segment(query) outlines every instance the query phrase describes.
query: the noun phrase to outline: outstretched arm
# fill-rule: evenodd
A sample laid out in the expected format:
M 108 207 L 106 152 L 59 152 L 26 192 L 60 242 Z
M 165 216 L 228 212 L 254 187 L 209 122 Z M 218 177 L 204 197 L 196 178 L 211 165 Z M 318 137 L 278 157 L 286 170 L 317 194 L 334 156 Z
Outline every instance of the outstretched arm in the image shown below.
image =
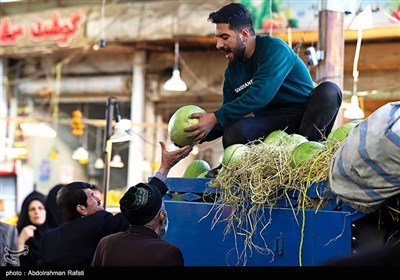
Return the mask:
M 192 147 L 190 146 L 186 146 L 173 151 L 168 151 L 167 152 L 166 147 L 164 142 L 160 141 L 161 149 L 162 150 L 161 163 L 158 173 L 159 173 L 164 176 L 167 177 L 168 174 L 171 168 L 176 165 L 179 161 L 188 156 L 191 151 L 192 151 Z

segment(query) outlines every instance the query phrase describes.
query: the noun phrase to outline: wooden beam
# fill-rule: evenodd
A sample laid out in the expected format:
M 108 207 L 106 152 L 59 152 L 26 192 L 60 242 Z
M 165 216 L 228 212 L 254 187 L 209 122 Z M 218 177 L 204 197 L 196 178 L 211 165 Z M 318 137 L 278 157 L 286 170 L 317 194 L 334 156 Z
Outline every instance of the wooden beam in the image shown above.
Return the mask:
M 360 71 L 359 74 L 357 86 L 358 92 L 369 91 L 400 91 L 400 70 L 396 71 Z M 350 71 L 344 73 L 344 90 L 351 91 L 353 86 L 353 79 L 352 72 Z
M 395 70 L 400 71 L 400 41 L 396 42 L 387 42 L 383 43 L 371 42 L 366 42 L 363 40 L 361 45 L 360 54 L 358 65 L 358 71 L 360 71 L 360 75 L 364 71 L 386 71 Z M 345 48 L 345 57 L 344 68 L 345 72 L 350 72 L 353 68 L 353 63 L 355 52 L 356 43 L 346 43 Z
M 386 27 L 381 27 L 377 28 L 367 29 L 363 31 L 363 41 L 369 41 L 373 40 L 374 41 L 386 39 L 391 39 L 400 40 L 400 27 L 398 26 L 390 26 Z M 357 39 L 357 30 L 351 30 L 349 29 L 345 31 L 345 41 L 356 41 Z

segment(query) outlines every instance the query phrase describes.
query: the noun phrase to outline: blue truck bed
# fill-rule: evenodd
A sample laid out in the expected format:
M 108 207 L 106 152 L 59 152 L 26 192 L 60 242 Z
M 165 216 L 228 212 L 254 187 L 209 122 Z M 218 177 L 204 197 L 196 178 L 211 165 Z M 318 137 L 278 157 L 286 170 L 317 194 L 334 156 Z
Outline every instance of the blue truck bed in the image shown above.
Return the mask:
M 186 266 L 310 266 L 321 265 L 330 260 L 343 256 L 350 255 L 352 250 L 352 222 L 362 216 L 363 214 L 345 206 L 338 210 L 331 203 L 321 210 L 308 209 L 302 210 L 289 207 L 268 207 L 262 214 L 267 221 L 271 217 L 271 223 L 262 230 L 258 228 L 252 240 L 263 249 L 269 248 L 263 252 L 246 246 L 246 251 L 243 236 L 232 232 L 225 233 L 227 223 L 222 220 L 229 215 L 231 210 L 229 206 L 225 206 L 217 223 L 213 222 L 217 205 L 211 202 L 202 202 L 201 197 L 211 179 L 195 178 L 168 178 L 167 183 L 171 193 L 178 194 L 182 200 L 172 200 L 168 194 L 164 197 L 170 223 L 164 239 L 176 245 L 182 250 Z M 316 185 L 315 189 L 310 187 L 310 191 L 316 191 L 320 186 Z

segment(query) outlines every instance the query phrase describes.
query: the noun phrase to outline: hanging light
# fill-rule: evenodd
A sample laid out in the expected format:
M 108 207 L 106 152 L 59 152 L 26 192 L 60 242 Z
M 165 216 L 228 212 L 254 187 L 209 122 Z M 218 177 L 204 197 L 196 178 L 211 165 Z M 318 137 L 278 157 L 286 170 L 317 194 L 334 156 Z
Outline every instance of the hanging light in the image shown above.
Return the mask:
M 46 124 L 44 123 L 21 123 L 20 126 L 21 128 L 27 135 L 32 136 L 40 137 L 53 138 L 57 136 L 57 135 L 56 131 Z
M 180 72 L 178 63 L 179 57 L 179 44 L 177 41 L 175 44 L 175 58 L 173 70 L 171 78 L 165 82 L 163 88 L 168 91 L 186 91 L 187 89 L 186 83 L 182 80 L 180 76 Z
M 362 119 L 365 115 L 363 111 L 360 107 L 357 92 L 357 88 L 359 72 L 357 69 L 360 52 L 363 32 L 364 29 L 368 29 L 373 27 L 373 20 L 371 6 L 367 5 L 365 9 L 361 12 L 357 14 L 350 25 L 350 29 L 357 30 L 358 34 L 355 55 L 353 65 L 353 92 L 351 98 L 351 102 L 348 108 L 344 112 L 344 117 L 348 119 Z
M 87 150 L 82 146 L 80 146 L 75 150 L 73 152 L 72 157 L 73 159 L 81 161 L 82 160 L 88 160 L 89 156 L 89 154 Z
M 95 162 L 94 164 L 94 168 L 97 169 L 103 169 L 105 165 L 103 159 L 99 157 L 98 157 Z
M 121 119 L 116 123 L 114 127 L 114 131 L 113 135 L 110 136 L 110 141 L 114 143 L 119 142 L 123 142 L 132 140 L 132 135 L 130 134 L 131 130 L 131 121 L 127 119 Z
M 364 113 L 362 109 L 360 108 L 359 103 L 358 96 L 353 94 L 351 98 L 351 102 L 349 106 L 344 112 L 344 117 L 348 119 L 360 119 L 364 118 Z
M 370 5 L 367 5 L 361 12 L 357 13 L 356 14 L 352 22 L 351 23 L 349 28 L 353 30 L 358 30 L 369 29 L 373 27 L 373 19 L 372 10 Z
M 124 162 L 123 164 L 122 159 L 120 155 L 116 154 L 115 154 L 112 159 L 110 163 L 110 167 L 119 168 L 123 168 L 124 166 Z

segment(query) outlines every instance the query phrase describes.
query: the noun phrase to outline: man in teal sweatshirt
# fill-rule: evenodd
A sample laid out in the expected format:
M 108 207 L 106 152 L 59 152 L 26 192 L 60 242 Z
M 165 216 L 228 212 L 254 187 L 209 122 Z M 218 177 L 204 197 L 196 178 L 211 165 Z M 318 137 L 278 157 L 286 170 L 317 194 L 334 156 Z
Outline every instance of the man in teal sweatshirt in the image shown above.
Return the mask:
M 201 142 L 210 141 L 222 136 L 223 148 L 240 143 L 245 144 L 254 140 L 263 138 L 274 130 L 285 130 L 288 134 L 295 133 L 303 135 L 310 141 L 317 141 L 325 138 L 331 131 L 342 102 L 342 92 L 336 84 L 331 82 L 323 82 L 315 87 L 306 65 L 284 40 L 270 36 L 256 35 L 253 26 L 252 15 L 244 5 L 239 3 L 231 3 L 214 12 L 210 13 L 208 20 L 215 25 L 215 34 L 217 38 L 216 47 L 224 53 L 229 62 L 224 74 L 223 95 L 223 104 L 219 109 L 213 112 L 191 114 L 191 118 L 199 118 L 198 124 L 189 127 L 184 130 L 192 132 L 187 136 Z

